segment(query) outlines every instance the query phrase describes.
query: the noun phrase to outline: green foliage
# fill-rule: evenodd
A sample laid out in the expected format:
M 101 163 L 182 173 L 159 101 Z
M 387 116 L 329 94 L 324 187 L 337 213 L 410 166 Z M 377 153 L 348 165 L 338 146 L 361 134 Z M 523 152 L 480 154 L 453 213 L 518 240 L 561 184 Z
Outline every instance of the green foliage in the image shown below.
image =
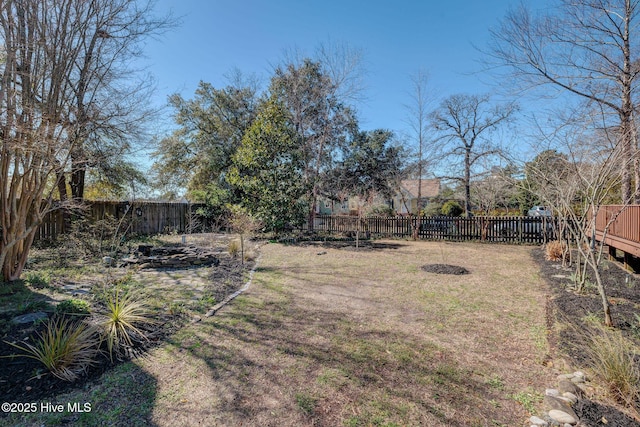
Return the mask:
M 27 271 L 23 276 L 23 280 L 28 284 L 34 287 L 39 289 L 49 287 L 51 280 L 51 275 L 47 272 L 31 271 Z
M 441 214 L 442 206 L 443 206 L 441 203 L 437 202 L 432 202 L 434 203 L 430 203 L 422 210 L 421 215 L 424 216 L 437 216 Z
M 404 153 L 401 147 L 392 144 L 393 132 L 379 129 L 374 131 L 364 132 L 356 132 L 352 140 L 345 148 L 342 156 L 343 160 L 332 172 L 327 184 L 327 191 L 335 198 L 341 194 L 356 196 L 363 201 L 370 202 L 374 195 L 378 195 L 388 198 L 393 196 L 396 185 L 403 163 Z
M 314 411 L 317 404 L 317 399 L 305 393 L 296 393 L 295 396 L 296 403 L 298 407 L 304 414 L 308 416 L 312 415 Z
M 378 206 L 373 206 L 367 213 L 368 216 L 381 217 L 392 217 L 396 215 L 396 213 L 394 209 L 387 205 L 376 205 Z
M 464 210 L 457 201 L 448 201 L 443 204 L 443 205 L 441 209 L 441 213 L 446 216 L 457 217 L 461 215 L 464 211 Z
M 227 181 L 241 193 L 242 205 L 264 224 L 266 231 L 282 231 L 289 225 L 299 225 L 304 221 L 307 205 L 303 197 L 306 192 L 306 187 L 303 176 L 299 148 L 287 113 L 275 99 L 268 99 L 261 108 L 255 121 L 245 134 L 241 145 L 233 156 L 233 164 L 227 176 Z
M 517 393 L 512 396 L 514 400 L 522 405 L 530 414 L 534 414 L 536 411 L 536 405 L 543 401 L 543 395 L 537 392 L 527 391 L 523 391 Z
M 90 314 L 90 306 L 88 302 L 83 300 L 77 299 L 72 299 L 61 301 L 56 307 L 56 312 L 60 314 L 67 315 L 86 315 Z
M 49 321 L 44 332 L 40 334 L 33 344 L 29 343 L 19 344 L 7 343 L 24 352 L 23 356 L 40 361 L 54 376 L 66 381 L 75 381 L 90 366 L 95 363 L 95 358 L 98 352 L 98 341 L 95 329 L 84 322 L 73 322 L 68 319 L 54 319 Z
M 257 101 L 256 85 L 238 75 L 233 83 L 221 89 L 214 88 L 210 83 L 200 82 L 193 99 L 185 99 L 177 94 L 171 96 L 170 102 L 176 112 L 175 119 L 179 127 L 172 135 L 160 141 L 154 156 L 157 159 L 153 166 L 158 186 L 166 188 L 187 187 L 189 195 L 193 198 L 210 204 L 214 215 L 217 208 L 222 208 L 228 201 L 223 177 L 232 163 L 232 158 L 240 144 L 244 134 L 256 117 Z
M 30 295 L 25 299 L 17 304 L 16 310 L 18 314 L 24 314 L 31 313 L 39 311 L 51 311 L 51 305 L 47 301 L 40 299 L 36 299 Z
M 149 310 L 144 302 L 135 300 L 130 293 L 125 293 L 121 289 L 117 288 L 108 294 L 105 302 L 106 308 L 106 313 L 99 315 L 97 320 L 103 340 L 106 341 L 108 351 L 112 360 L 114 354 L 121 355 L 125 351 L 133 347 L 135 342 L 139 342 L 146 339 L 145 332 L 140 329 L 140 325 L 154 323 Z

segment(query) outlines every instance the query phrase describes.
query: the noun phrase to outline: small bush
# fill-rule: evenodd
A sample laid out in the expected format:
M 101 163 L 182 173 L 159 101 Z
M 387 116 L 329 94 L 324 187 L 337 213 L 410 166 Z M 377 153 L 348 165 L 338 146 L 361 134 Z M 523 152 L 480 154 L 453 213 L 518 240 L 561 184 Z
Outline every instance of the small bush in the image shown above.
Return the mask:
M 632 407 L 637 403 L 640 396 L 640 371 L 635 359 L 635 346 L 618 331 L 610 330 L 601 327 L 590 335 L 588 341 L 587 353 L 590 358 L 595 374 L 602 379 L 615 399 Z
M 59 303 L 56 308 L 56 312 L 60 314 L 69 315 L 86 315 L 90 314 L 90 307 L 89 303 L 83 300 L 77 299 L 68 299 L 70 300 L 65 300 Z
M 28 298 L 23 301 L 17 305 L 17 310 L 18 314 L 26 314 L 41 311 L 50 311 L 52 308 L 50 304 L 47 301 L 39 299 L 39 300 Z
M 396 215 L 396 213 L 394 209 L 387 205 L 378 205 L 373 207 L 367 212 L 367 216 L 380 217 L 392 217 Z
M 95 329 L 84 322 L 72 322 L 68 319 L 55 319 L 48 322 L 45 331 L 39 335 L 33 344 L 27 343 L 21 344 L 7 343 L 25 352 L 22 356 L 37 360 L 43 364 L 53 375 L 65 381 L 73 382 L 77 379 L 86 371 L 88 367 L 95 363 L 95 358 L 98 352 L 98 342 Z
M 228 246 L 228 253 L 234 258 L 238 257 L 237 256 L 240 251 L 240 243 L 236 240 L 230 240 Z
M 113 360 L 114 353 L 118 356 L 131 349 L 139 342 L 147 339 L 146 335 L 139 327 L 144 324 L 150 324 L 154 322 L 146 305 L 142 301 L 137 301 L 129 294 L 123 292 L 119 289 L 117 289 L 108 295 L 106 302 L 106 313 L 98 315 L 97 320 L 102 338 L 106 343 L 110 358 Z
M 440 203 L 431 202 L 421 211 L 421 216 L 436 216 L 441 215 L 441 213 L 443 205 Z
M 51 280 L 50 274 L 45 272 L 29 271 L 24 274 L 24 281 L 28 284 L 36 288 L 40 289 L 44 288 L 49 287 Z
M 441 213 L 446 216 L 457 217 L 461 215 L 464 211 L 464 210 L 457 201 L 448 201 L 442 206 L 441 211 Z
M 552 241 L 547 243 L 545 248 L 546 256 L 547 261 L 562 261 L 565 256 L 565 252 L 566 246 L 563 242 L 557 241 Z

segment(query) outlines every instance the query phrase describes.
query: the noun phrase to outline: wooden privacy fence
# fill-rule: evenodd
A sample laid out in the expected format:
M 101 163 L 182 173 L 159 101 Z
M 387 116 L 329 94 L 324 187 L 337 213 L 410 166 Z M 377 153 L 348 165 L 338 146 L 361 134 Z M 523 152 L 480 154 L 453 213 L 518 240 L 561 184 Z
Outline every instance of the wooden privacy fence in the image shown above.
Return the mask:
M 59 209 L 49 212 L 45 217 L 36 235 L 34 240 L 55 240 L 64 234 L 70 232 L 70 224 L 69 217 L 86 219 L 90 223 L 95 223 L 102 220 L 111 220 L 120 223 L 119 232 L 124 233 L 145 235 L 174 232 L 181 233 L 202 231 L 206 225 L 206 220 L 197 214 L 198 209 L 205 206 L 200 204 L 154 202 L 86 201 L 82 209 L 75 209 L 71 212 Z
M 313 231 L 320 231 L 334 233 L 353 233 L 359 231 L 366 234 L 385 236 L 411 237 L 415 226 L 419 226 L 418 237 L 422 239 L 458 241 L 475 240 L 480 241 L 537 244 L 541 244 L 554 239 L 556 227 L 554 219 L 542 217 L 477 217 L 469 218 L 447 217 L 409 217 L 405 216 L 387 217 L 366 217 L 359 219 L 353 216 L 326 216 L 320 215 L 315 218 Z M 306 225 L 302 230 L 308 230 Z

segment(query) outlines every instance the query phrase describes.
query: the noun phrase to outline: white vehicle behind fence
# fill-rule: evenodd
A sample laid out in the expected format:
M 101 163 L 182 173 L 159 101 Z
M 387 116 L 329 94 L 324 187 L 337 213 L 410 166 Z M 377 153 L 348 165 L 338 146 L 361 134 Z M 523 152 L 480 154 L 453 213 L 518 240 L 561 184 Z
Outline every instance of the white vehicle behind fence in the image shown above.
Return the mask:
M 543 206 L 534 206 L 528 211 L 527 216 L 532 217 L 551 217 L 552 215 L 552 211 Z

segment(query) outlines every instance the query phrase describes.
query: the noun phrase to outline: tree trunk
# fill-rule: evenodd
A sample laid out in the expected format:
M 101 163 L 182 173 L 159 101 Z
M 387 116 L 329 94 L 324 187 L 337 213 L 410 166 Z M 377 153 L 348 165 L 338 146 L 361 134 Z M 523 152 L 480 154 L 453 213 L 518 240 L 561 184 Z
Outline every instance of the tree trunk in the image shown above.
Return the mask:
M 85 183 L 86 169 L 86 165 L 83 161 L 79 166 L 72 171 L 71 179 L 70 183 L 72 196 L 73 200 L 83 200 L 84 198 Z

